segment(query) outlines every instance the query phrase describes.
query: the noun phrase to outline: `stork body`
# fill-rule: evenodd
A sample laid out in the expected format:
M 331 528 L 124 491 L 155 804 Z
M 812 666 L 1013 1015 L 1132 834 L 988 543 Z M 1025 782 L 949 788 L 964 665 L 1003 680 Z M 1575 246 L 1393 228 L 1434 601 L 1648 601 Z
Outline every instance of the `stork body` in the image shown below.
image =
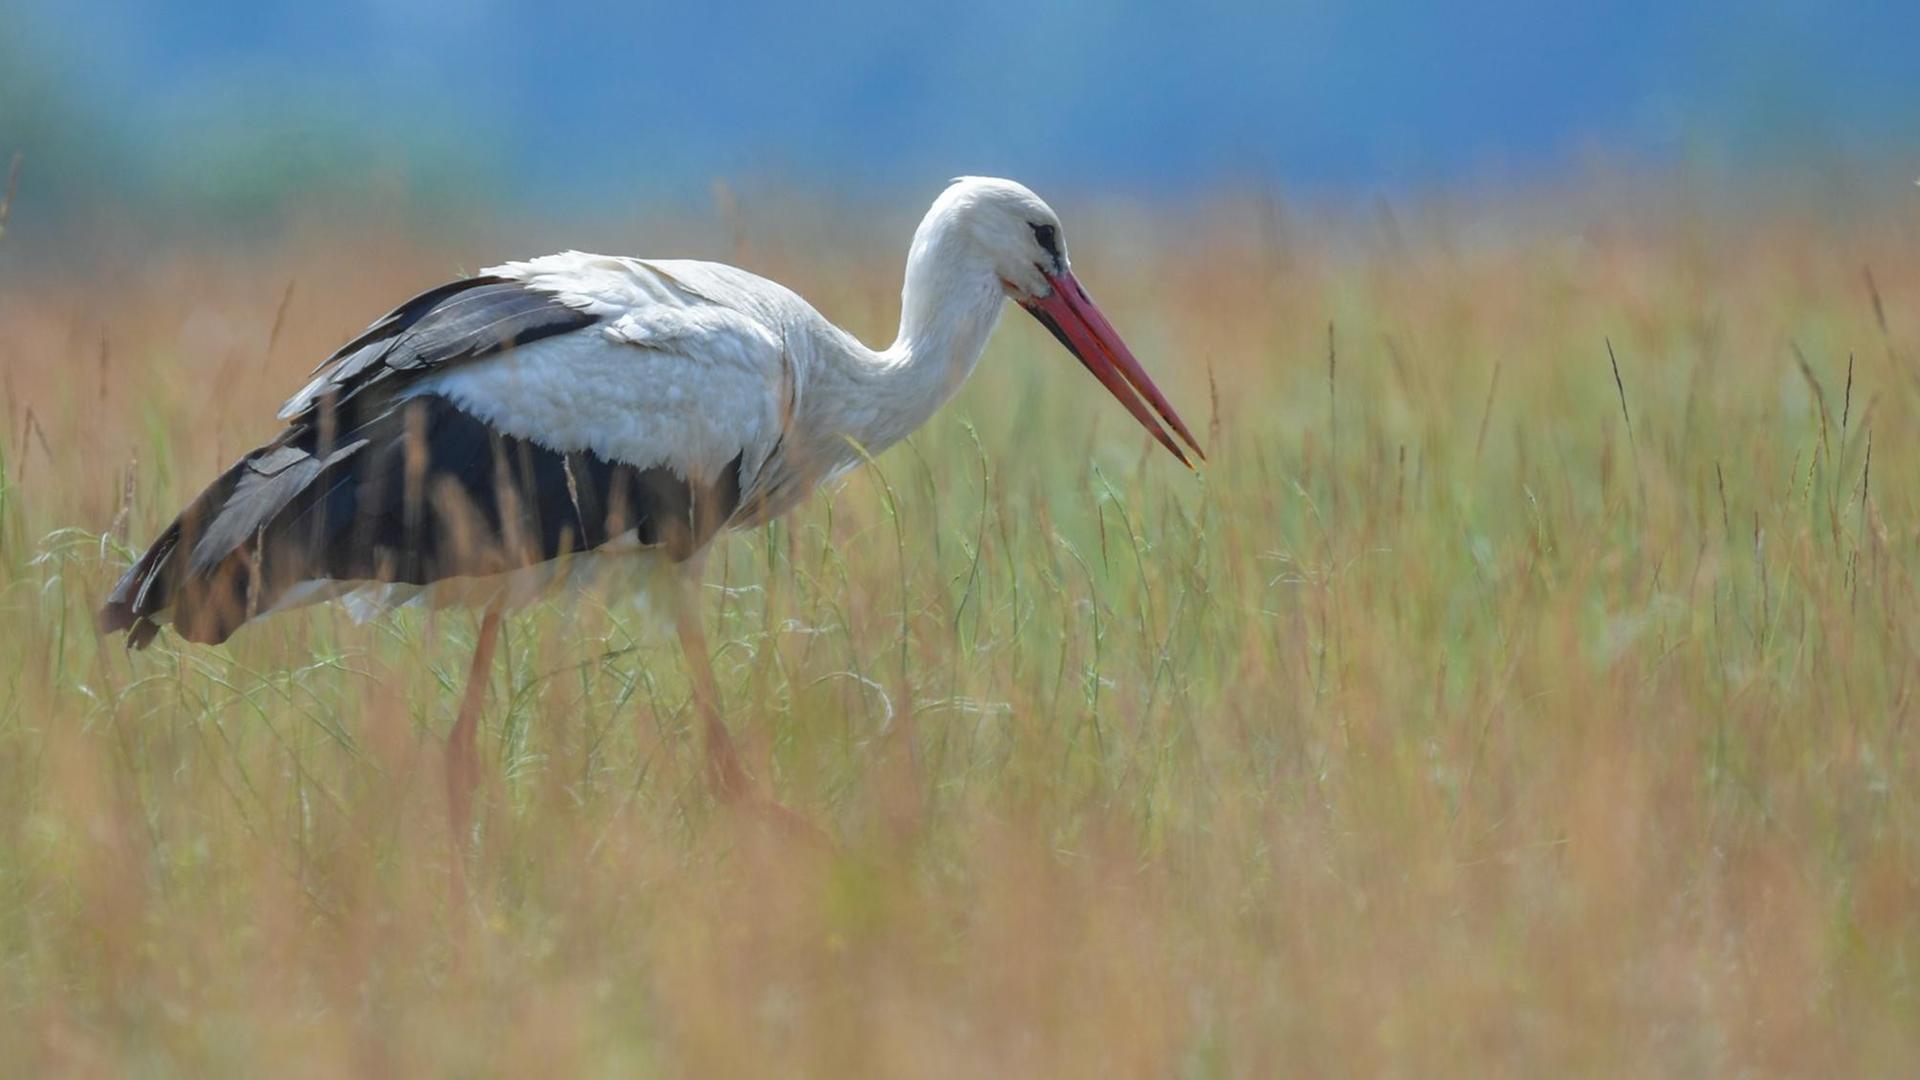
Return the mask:
M 794 507 L 823 480 L 904 438 L 948 399 L 973 369 L 1009 297 L 1029 308 L 1174 454 L 1184 457 L 1135 392 L 1192 446 L 1193 439 L 1071 275 L 1054 213 L 1028 190 L 1008 181 L 964 177 L 944 191 L 917 230 L 907 263 L 900 332 L 890 347 L 870 350 L 784 287 L 734 267 L 705 262 L 619 258 L 572 252 L 498 266 L 409 300 L 329 358 L 279 412 L 288 425 L 273 441 L 245 456 L 192 502 L 121 579 L 99 614 L 103 631 L 128 630 L 130 646 L 144 646 L 167 620 L 188 640 L 219 643 L 253 617 L 336 597 L 362 618 L 411 601 L 485 609 L 475 668 L 449 747 L 449 799 L 459 827 L 472 778 L 473 730 L 500 614 L 557 587 L 646 582 L 658 588 L 665 565 L 679 630 L 708 729 L 709 774 L 721 794 L 738 793 L 745 781 L 720 718 L 696 611 L 685 601 L 684 583 L 698 575 L 702 553 L 721 528 L 755 525 Z

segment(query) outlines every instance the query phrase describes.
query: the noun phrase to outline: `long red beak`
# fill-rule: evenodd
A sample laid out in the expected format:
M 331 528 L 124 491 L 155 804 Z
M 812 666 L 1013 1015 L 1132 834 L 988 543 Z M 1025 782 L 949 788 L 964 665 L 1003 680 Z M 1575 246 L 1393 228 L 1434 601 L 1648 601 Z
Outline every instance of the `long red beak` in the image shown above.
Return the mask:
M 1053 289 L 1046 297 L 1025 299 L 1021 304 L 1043 325 L 1126 407 L 1133 417 L 1184 464 L 1193 467 L 1185 453 L 1155 417 L 1154 413 L 1177 433 L 1202 461 L 1205 453 L 1169 403 L 1071 272 L 1046 276 Z

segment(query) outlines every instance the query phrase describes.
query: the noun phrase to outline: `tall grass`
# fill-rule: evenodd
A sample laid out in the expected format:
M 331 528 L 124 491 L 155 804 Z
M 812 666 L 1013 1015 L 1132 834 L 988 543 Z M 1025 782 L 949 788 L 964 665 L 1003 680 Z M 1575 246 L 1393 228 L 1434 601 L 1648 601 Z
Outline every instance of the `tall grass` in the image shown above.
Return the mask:
M 1209 445 L 1210 467 L 1189 475 L 1149 443 L 1038 329 L 1011 318 L 962 397 L 916 437 L 781 523 L 727 539 L 711 556 L 705 602 L 730 721 L 756 771 L 833 839 L 822 849 L 767 836 L 707 799 L 683 668 L 632 612 L 587 601 L 541 607 L 509 622 L 482 732 L 488 770 L 470 918 L 451 918 L 440 759 L 475 621 L 406 614 L 363 628 L 328 608 L 260 622 L 220 649 L 161 641 L 136 656 L 93 636 L 89 612 L 128 557 L 218 467 L 272 432 L 272 409 L 314 360 L 410 290 L 490 259 L 428 241 L 308 234 L 262 249 L 146 249 L 88 268 L 14 265 L 0 297 L 5 403 L 0 565 L 0 1058 L 35 1072 L 164 1075 L 1068 1075 L 1900 1073 L 1920 1057 L 1920 813 L 1913 731 L 1920 554 L 1920 216 L 1912 209 L 1761 205 L 1713 214 L 1664 197 L 1630 210 L 1567 196 L 1511 210 L 1433 206 L 1365 221 L 1229 200 L 1157 223 L 1122 208 L 1068 213 L 1077 268 Z M 712 250 L 782 278 L 872 340 L 890 331 L 901 237 L 834 228 L 803 238 L 747 216 Z

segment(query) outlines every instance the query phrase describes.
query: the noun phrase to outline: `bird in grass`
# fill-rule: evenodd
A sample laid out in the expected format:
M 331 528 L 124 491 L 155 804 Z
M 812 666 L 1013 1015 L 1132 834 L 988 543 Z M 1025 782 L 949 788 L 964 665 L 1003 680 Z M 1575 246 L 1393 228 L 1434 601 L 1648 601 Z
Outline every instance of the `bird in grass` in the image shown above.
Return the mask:
M 332 599 L 364 619 L 404 604 L 471 607 L 483 612 L 466 687 L 447 747 L 447 799 L 456 837 L 464 833 L 478 772 L 475 732 L 502 614 L 558 589 L 631 585 L 672 613 L 704 729 L 707 781 L 722 800 L 754 795 L 725 725 L 697 609 L 689 600 L 711 540 L 723 529 L 751 527 L 790 510 L 819 485 L 907 436 L 953 394 L 974 368 L 1008 299 L 1024 307 L 1183 464 L 1200 446 L 1074 276 L 1058 215 L 1024 185 L 973 176 L 952 181 L 918 225 L 908 254 L 898 335 L 885 349 L 870 349 L 783 286 L 731 266 L 699 261 L 613 257 L 572 251 L 498 266 L 411 298 L 326 359 L 278 413 L 287 426 L 205 488 L 122 576 L 98 613 L 102 632 L 126 631 L 129 647 L 145 647 L 166 622 L 190 642 L 220 643 L 253 618 Z

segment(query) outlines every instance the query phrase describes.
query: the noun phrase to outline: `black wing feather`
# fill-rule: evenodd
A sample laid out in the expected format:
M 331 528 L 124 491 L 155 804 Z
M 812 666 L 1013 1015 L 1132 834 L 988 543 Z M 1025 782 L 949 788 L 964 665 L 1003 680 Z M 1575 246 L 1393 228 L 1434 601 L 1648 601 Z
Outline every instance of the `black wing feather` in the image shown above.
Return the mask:
M 497 353 L 518 345 L 586 328 L 599 321 L 596 316 L 564 305 L 555 295 L 507 279 L 481 276 L 428 291 L 389 313 L 315 369 L 319 384 L 287 419 L 298 421 L 328 407 L 339 409 L 372 389 L 392 389 L 408 376 Z
M 482 277 L 425 292 L 378 321 L 315 370 L 324 380 L 279 437 L 237 462 L 193 501 L 119 581 L 98 615 L 102 632 L 128 629 L 131 648 L 151 641 L 158 616 L 170 610 L 176 627 L 190 640 L 218 643 L 300 581 L 320 580 L 428 583 L 450 577 L 491 574 L 595 548 L 627 533 L 680 559 L 694 552 L 731 516 L 739 503 L 739 457 L 720 476 L 695 484 L 663 467 L 640 468 L 583 451 L 561 452 L 529 439 L 506 435 L 441 396 L 401 394 L 420 374 L 593 324 L 596 318 L 567 307 L 548 294 L 504 279 Z

